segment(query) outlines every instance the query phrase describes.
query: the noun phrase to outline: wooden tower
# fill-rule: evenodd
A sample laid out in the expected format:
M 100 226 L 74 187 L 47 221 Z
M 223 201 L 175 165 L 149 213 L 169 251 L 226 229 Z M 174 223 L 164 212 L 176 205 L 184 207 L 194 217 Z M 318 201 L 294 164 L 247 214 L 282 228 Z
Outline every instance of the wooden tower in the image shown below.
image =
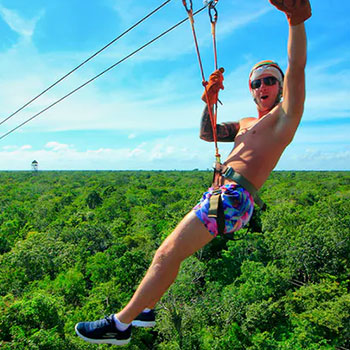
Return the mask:
M 37 172 L 38 170 L 38 163 L 35 159 L 31 164 L 31 165 L 33 172 Z

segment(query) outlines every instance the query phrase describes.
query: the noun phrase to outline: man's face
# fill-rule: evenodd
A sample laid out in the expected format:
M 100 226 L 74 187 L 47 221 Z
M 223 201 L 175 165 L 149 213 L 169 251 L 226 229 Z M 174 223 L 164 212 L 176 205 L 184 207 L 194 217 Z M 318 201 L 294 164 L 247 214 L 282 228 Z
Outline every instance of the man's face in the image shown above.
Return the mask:
M 277 97 L 279 93 L 280 85 L 279 81 L 268 73 L 260 75 L 256 80 L 260 80 L 260 86 L 256 88 L 252 87 L 251 89 L 253 97 L 257 105 L 258 110 L 262 112 L 268 112 L 274 107 Z M 271 85 L 269 84 L 274 83 Z

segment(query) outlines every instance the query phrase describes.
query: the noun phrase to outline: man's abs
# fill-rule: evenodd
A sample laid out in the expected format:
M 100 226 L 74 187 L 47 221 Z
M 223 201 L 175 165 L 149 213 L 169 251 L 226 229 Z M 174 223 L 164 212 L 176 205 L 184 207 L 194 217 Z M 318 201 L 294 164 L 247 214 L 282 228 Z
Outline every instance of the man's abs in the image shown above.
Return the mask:
M 235 139 L 235 145 L 229 156 L 224 164 L 230 166 L 236 171 L 245 177 L 258 189 L 263 185 L 276 165 L 282 154 L 289 142 L 285 142 L 276 132 L 275 124 L 273 121 L 273 116 L 267 120 L 261 119 L 245 128 L 243 127 L 238 133 Z

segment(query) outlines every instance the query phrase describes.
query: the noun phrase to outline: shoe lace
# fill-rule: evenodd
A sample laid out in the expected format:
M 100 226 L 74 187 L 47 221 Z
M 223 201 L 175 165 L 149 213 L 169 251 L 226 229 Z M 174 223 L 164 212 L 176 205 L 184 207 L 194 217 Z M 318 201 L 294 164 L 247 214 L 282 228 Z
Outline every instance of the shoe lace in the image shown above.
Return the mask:
M 110 316 L 105 316 L 104 319 L 109 323 L 107 324 L 112 324 L 113 322 L 113 318 L 112 320 L 113 315 L 108 315 Z

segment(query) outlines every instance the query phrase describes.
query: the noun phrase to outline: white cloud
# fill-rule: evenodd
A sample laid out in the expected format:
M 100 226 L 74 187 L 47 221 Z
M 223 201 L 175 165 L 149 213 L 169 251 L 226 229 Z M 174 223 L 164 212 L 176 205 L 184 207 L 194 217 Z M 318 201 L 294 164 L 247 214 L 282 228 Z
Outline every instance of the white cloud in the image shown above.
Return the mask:
M 148 84 L 148 89 L 141 83 L 139 87 L 132 90 L 121 87 L 116 87 L 107 93 L 96 85 L 90 85 L 36 118 L 21 129 L 23 132 L 40 131 L 85 130 L 101 129 L 120 130 L 160 130 L 172 128 L 176 129 L 197 126 L 202 104 L 199 99 L 192 105 L 183 102 L 187 97 L 187 92 L 183 91 L 179 86 L 173 83 L 175 77 L 169 76 L 158 82 L 155 79 L 154 84 Z M 61 97 L 64 93 L 62 86 L 59 90 L 61 94 L 56 91 L 51 92 L 42 98 L 25 111 L 17 115 L 1 127 L 7 130 L 18 125 Z M 5 96 L 0 99 L 5 101 L 6 97 L 11 95 L 10 91 L 6 90 L 4 85 Z M 194 85 L 193 81 L 184 79 L 183 82 L 189 86 Z M 29 87 L 30 81 L 25 80 L 24 85 Z M 200 95 L 201 87 L 198 83 L 198 95 Z M 131 133 L 130 138 L 134 137 L 135 133 Z M 79 80 L 76 76 L 72 82 Z M 6 112 L 11 113 L 9 108 L 8 106 Z
M 350 123 L 345 124 L 335 125 L 331 124 L 331 118 L 330 121 L 323 123 L 319 125 L 311 123 L 300 124 L 302 125 L 298 129 L 295 137 L 293 142 L 304 145 L 323 144 L 321 145 L 330 146 L 338 144 L 350 144 L 349 136 L 350 134 Z
M 60 152 L 65 151 L 69 151 L 74 148 L 73 147 L 73 146 L 67 144 L 63 144 L 53 141 L 46 143 L 45 147 L 52 150 L 52 151 L 56 151 Z
M 313 145 L 295 143 L 293 142 L 286 150 L 279 162 L 277 168 L 281 170 L 350 170 L 350 145 L 345 146 L 328 144 L 324 145 L 319 145 L 311 146 Z
M 35 158 L 39 163 L 39 170 L 75 170 L 84 169 L 91 170 L 156 169 L 168 170 L 173 169 L 210 169 L 214 159 L 213 144 L 201 141 L 196 135 L 189 134 L 187 135 L 175 135 L 141 143 L 135 146 L 125 145 L 118 148 L 107 148 L 101 147 L 79 150 L 76 146 L 50 140 L 42 149 L 35 149 L 31 147 L 4 147 L 0 154 L 0 170 L 30 170 L 31 163 Z M 287 149 L 277 165 L 277 169 L 290 170 L 350 170 L 350 144 L 346 147 L 335 144 L 320 144 L 304 143 L 296 139 Z M 223 160 L 231 150 L 232 144 L 222 144 L 219 145 Z
M 335 162 L 339 160 L 343 161 L 348 160 L 346 161 L 350 161 L 350 150 L 334 152 L 329 152 L 318 150 L 320 149 L 307 148 L 304 153 L 294 157 L 296 159 L 297 159 L 316 162 L 327 162 L 329 165 L 329 162 Z
M 121 52 L 129 53 L 169 29 L 174 25 L 182 20 L 187 18 L 187 14 L 180 2 L 172 2 L 137 28 L 127 34 L 130 40 L 121 41 L 104 53 L 104 57 L 114 57 L 119 56 Z M 139 63 L 145 61 L 161 61 L 166 60 L 173 61 L 182 56 L 194 53 L 194 47 L 192 34 L 188 20 L 177 28 L 163 37 L 155 43 L 151 43 L 151 49 L 143 50 L 133 57 L 133 61 Z M 262 0 L 248 3 L 236 1 L 232 1 L 224 7 L 219 6 L 219 22 L 217 26 L 217 37 L 223 40 L 237 30 L 244 27 L 270 12 L 274 9 Z M 129 1 L 126 3 L 113 2 L 111 6 L 118 14 L 119 19 L 125 28 L 133 24 L 160 4 L 154 2 L 153 8 L 148 2 L 146 7 L 143 3 L 135 1 Z M 201 50 L 211 48 L 212 42 L 209 19 L 207 13 L 207 8 L 195 16 L 195 30 L 197 34 L 197 39 Z M 202 3 L 194 4 L 194 10 L 201 8 Z M 234 8 L 234 16 L 231 14 L 232 8 Z M 150 26 L 148 21 L 153 22 Z
M 25 145 L 21 147 L 20 150 L 28 150 L 32 149 L 32 146 L 30 145 Z
M 344 52 L 344 56 L 335 58 L 330 60 L 323 60 L 317 63 L 308 65 L 306 69 L 306 115 L 306 119 L 310 120 L 317 119 L 328 119 L 336 117 L 343 118 L 350 118 L 350 104 L 348 83 L 350 79 L 350 70 L 347 65 L 349 53 Z
M 220 24 L 218 27 L 218 35 L 220 38 L 224 35 L 229 35 L 234 31 L 238 29 L 246 26 L 250 23 L 255 21 L 268 13 L 274 9 L 270 6 L 266 6 L 265 4 L 262 8 L 259 4 L 246 3 L 250 6 L 244 6 L 240 8 L 239 13 L 235 12 L 235 16 L 228 16 L 229 19 L 225 20 L 224 22 L 220 22 Z M 251 7 L 254 6 L 254 8 Z
M 311 90 L 306 99 L 306 103 L 305 105 L 308 112 L 308 120 L 313 120 L 328 119 L 336 117 L 350 118 L 350 105 L 349 92 L 336 90 L 330 91 L 313 91 Z
M 213 145 L 199 140 L 199 138 L 194 139 L 189 135 L 187 136 L 177 136 L 154 140 L 151 142 L 144 142 L 134 147 L 126 146 L 118 148 L 105 148 L 101 147 L 94 149 L 80 150 L 74 145 L 69 145 L 54 141 L 48 142 L 43 149 L 37 149 L 25 147 L 8 148 L 0 152 L 0 170 L 29 170 L 33 159 L 38 160 L 40 170 L 52 170 L 56 169 L 67 170 L 84 169 L 99 170 L 116 169 L 114 170 L 131 169 L 181 169 L 206 168 L 211 166 L 213 158 Z M 192 145 L 187 147 L 184 145 Z
M 5 145 L 7 146 L 3 146 L 2 149 L 6 151 L 13 150 L 19 149 L 18 148 L 18 146 L 12 145 Z
M 37 23 L 44 14 L 44 11 L 40 11 L 38 15 L 31 19 L 26 19 L 17 12 L 13 10 L 8 9 L 0 5 L 0 15 L 10 28 L 24 38 L 30 39 L 34 33 L 35 27 Z

